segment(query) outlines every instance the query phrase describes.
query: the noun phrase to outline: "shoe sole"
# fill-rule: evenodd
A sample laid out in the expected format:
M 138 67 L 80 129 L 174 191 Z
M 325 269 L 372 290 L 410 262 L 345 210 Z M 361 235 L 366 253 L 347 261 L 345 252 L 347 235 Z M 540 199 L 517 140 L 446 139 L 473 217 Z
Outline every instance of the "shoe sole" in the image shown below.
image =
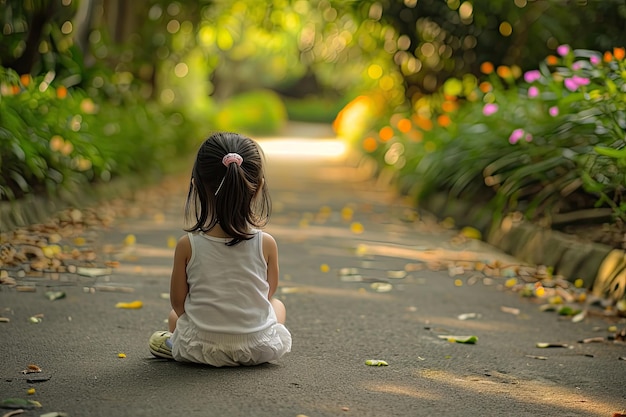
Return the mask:
M 167 359 L 173 359 L 172 355 L 171 354 L 163 353 L 155 349 L 154 349 L 151 345 L 149 349 L 152 354 L 157 357 Z

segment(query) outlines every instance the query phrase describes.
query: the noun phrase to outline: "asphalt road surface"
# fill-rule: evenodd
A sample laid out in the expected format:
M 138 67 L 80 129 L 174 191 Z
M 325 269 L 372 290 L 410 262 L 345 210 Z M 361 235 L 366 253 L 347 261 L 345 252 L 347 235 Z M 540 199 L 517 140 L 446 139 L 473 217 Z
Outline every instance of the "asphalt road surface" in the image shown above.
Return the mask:
M 0 323 L 0 400 L 18 398 L 40 402 L 41 408 L 25 410 L 22 416 L 39 416 L 57 412 L 72 416 L 234 416 L 284 417 L 371 416 L 609 416 L 626 408 L 626 360 L 626 345 L 611 342 L 577 343 L 584 338 L 608 336 L 609 325 L 625 326 L 615 320 L 593 315 L 577 323 L 538 308 L 547 301 L 524 297 L 504 285 L 509 277 L 487 277 L 481 272 L 458 269 L 470 265 L 515 265 L 519 262 L 476 240 L 459 238 L 458 230 L 444 228 L 388 190 L 385 183 L 367 180 L 367 169 L 350 157 L 338 155 L 340 144 L 329 139 L 264 139 L 268 162 L 268 181 L 275 208 L 268 230 L 279 243 L 281 269 L 279 295 L 287 307 L 287 326 L 293 334 L 293 350 L 277 363 L 245 368 L 216 368 L 182 364 L 151 357 L 147 340 L 154 330 L 164 329 L 170 302 L 166 298 L 173 253 L 172 241 L 183 233 L 182 211 L 188 178 L 175 179 L 128 202 L 110 227 L 85 234 L 100 258 L 120 262 L 110 275 L 92 277 L 75 274 L 18 278 L 19 284 L 35 286 L 35 292 L 19 292 L 8 286 L 0 286 L 0 315 L 11 321 Z M 478 336 L 475 344 L 453 343 L 438 336 Z M 140 309 L 116 309 L 116 303 L 142 301 Z M 538 349 L 537 342 L 560 343 L 569 347 Z M 45 296 L 48 291 L 63 291 L 66 297 L 52 301 Z M 389 366 L 366 366 L 366 360 L 384 360 Z M 41 373 L 22 374 L 30 364 L 39 366 Z M 38 314 L 42 321 L 33 324 L 30 318 Z M 27 382 L 34 376 L 44 381 Z M 0 416 L 12 411 L 0 409 Z

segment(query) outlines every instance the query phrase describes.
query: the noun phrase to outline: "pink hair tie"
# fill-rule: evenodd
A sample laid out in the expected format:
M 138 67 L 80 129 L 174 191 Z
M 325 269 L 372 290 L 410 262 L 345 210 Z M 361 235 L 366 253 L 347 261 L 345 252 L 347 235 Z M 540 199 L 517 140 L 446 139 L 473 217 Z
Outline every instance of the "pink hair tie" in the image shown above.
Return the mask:
M 228 153 L 223 157 L 222 162 L 224 165 L 228 167 L 231 163 L 235 163 L 239 166 L 241 166 L 243 159 L 239 154 L 235 153 Z

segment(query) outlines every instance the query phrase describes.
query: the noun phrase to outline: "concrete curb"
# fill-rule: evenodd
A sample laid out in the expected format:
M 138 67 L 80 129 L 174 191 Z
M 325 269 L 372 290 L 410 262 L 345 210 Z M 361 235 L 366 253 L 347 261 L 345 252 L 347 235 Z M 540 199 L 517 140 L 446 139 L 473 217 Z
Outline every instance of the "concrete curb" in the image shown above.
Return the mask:
M 141 187 L 154 182 L 154 180 L 137 177 L 131 177 L 93 186 L 79 187 L 72 191 L 66 190 L 53 197 L 29 195 L 19 200 L 10 202 L 0 202 L 0 232 L 6 232 L 38 223 L 44 222 L 57 213 L 70 207 L 83 208 L 95 204 L 100 201 L 128 196 Z
M 623 298 L 626 284 L 626 252 L 607 245 L 583 241 L 574 236 L 541 227 L 521 219 L 521 216 L 509 215 L 498 224 L 494 224 L 493 213 L 487 206 L 479 206 L 474 203 L 450 198 L 442 192 L 419 203 L 419 207 L 437 215 L 441 219 L 448 217 L 454 218 L 457 227 L 471 226 L 479 230 L 486 242 L 527 263 L 552 267 L 554 274 L 560 275 L 572 282 L 582 278 L 585 287 L 598 296 L 610 296 L 614 298 Z

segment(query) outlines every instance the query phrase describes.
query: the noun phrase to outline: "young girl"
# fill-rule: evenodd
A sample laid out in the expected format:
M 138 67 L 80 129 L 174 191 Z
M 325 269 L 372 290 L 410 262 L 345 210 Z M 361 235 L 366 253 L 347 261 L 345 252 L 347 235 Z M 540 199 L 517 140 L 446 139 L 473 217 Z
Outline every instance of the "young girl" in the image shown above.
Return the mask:
M 170 332 L 158 331 L 152 335 L 149 342 L 150 350 L 155 356 L 181 361 L 207 364 L 219 367 L 224 366 L 254 365 L 276 360 L 291 350 L 291 335 L 284 325 L 286 313 L 283 303 L 273 297 L 277 288 L 279 271 L 277 245 L 272 236 L 258 229 L 266 225 L 270 212 L 270 200 L 264 178 L 263 160 L 259 147 L 249 138 L 233 133 L 217 133 L 209 137 L 200 147 L 193 169 L 185 210 L 185 218 L 193 223 L 176 245 L 170 288 L 171 310 L 168 321 Z

